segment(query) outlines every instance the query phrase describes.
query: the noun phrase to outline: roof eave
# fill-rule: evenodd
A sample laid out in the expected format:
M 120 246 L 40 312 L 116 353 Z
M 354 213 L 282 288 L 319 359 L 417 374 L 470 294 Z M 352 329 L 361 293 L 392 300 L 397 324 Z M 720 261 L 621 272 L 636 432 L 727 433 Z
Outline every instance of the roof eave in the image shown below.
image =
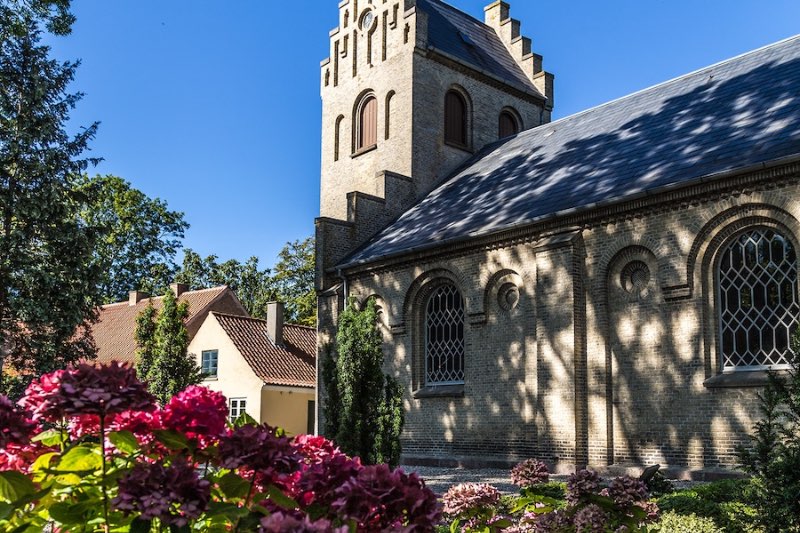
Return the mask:
M 342 272 L 347 276 L 364 270 L 368 270 L 378 264 L 385 266 L 395 263 L 399 257 L 411 254 L 427 253 L 444 246 L 455 245 L 477 238 L 486 238 L 499 234 L 530 227 L 570 215 L 585 213 L 598 209 L 667 193 L 705 183 L 712 183 L 736 175 L 745 174 L 782 166 L 800 161 L 800 152 L 793 155 L 751 165 L 731 168 L 687 181 L 676 182 L 660 187 L 641 191 L 633 194 L 615 197 L 601 202 L 597 202 L 552 213 L 483 233 L 473 233 L 453 238 L 418 246 L 414 246 L 369 260 L 364 260 L 341 264 L 327 270 L 328 273 Z

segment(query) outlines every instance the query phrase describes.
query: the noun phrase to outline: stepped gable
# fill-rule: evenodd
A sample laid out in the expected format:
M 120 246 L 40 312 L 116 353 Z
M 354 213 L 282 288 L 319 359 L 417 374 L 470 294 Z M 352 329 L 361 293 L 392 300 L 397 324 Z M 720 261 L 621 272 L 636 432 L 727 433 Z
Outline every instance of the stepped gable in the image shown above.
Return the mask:
M 756 168 L 800 155 L 800 35 L 520 134 L 487 147 L 428 196 L 339 265 L 343 269 L 416 250 L 432 248 L 447 243 L 490 234 L 649 195 L 711 179 L 720 174 Z
M 314 328 L 288 324 L 283 325 L 283 344 L 277 345 L 268 337 L 268 322 L 263 320 L 212 312 L 213 315 L 257 376 L 267 385 L 287 386 L 311 388 L 316 387 L 316 332 Z
M 485 71 L 526 92 L 541 95 L 503 43 L 495 31 L 484 23 L 453 7 L 439 0 L 416 0 L 416 7 L 428 14 L 428 33 L 429 47 L 454 58 L 480 71 Z

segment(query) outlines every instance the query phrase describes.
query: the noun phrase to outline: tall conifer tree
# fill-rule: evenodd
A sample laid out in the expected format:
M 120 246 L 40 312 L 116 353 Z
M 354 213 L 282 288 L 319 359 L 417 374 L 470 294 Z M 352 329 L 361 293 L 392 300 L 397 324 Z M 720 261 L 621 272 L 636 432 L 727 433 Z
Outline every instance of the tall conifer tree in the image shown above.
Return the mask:
M 191 385 L 199 384 L 202 379 L 201 370 L 192 358 L 187 355 L 189 339 L 186 323 L 189 313 L 188 302 L 178 302 L 174 293 L 169 289 L 164 295 L 162 309 L 156 314 L 150 305 L 137 318 L 136 338 L 139 348 L 138 352 L 137 374 L 147 383 L 149 391 L 163 404 L 165 404 L 176 394 Z
M 50 48 L 41 44 L 43 27 L 61 36 L 69 33 L 72 20 L 68 0 L 0 0 L 0 345 L 7 353 L 5 362 L 24 374 L 39 374 L 63 367 L 73 361 L 95 355 L 89 331 L 98 297 L 96 287 L 100 273 L 91 261 L 94 235 L 76 216 L 80 201 L 74 190 L 74 180 L 93 160 L 82 157 L 98 126 L 94 124 L 72 136 L 66 130 L 69 114 L 81 97 L 80 93 L 69 94 L 68 88 L 76 72 L 77 62 L 62 63 L 49 58 Z

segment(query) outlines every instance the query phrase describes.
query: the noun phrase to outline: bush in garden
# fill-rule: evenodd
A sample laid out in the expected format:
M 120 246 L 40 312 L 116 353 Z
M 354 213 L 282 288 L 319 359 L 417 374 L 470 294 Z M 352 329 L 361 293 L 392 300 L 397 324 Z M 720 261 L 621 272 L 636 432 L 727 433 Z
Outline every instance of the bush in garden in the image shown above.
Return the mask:
M 694 514 L 686 515 L 680 515 L 673 511 L 663 513 L 658 522 L 649 528 L 649 532 L 672 533 L 725 533 L 725 530 L 717 526 L 713 520 L 708 518 L 699 517 Z
M 99 367 L 84 365 L 47 375 L 31 383 L 18 405 L 0 396 L 0 531 L 212 531 L 379 531 L 384 530 L 431 531 L 441 515 L 435 496 L 415 474 L 406 474 L 383 465 L 364 467 L 358 459 L 347 457 L 325 438 L 306 436 L 288 438 L 280 431 L 265 425 L 226 424 L 227 408 L 224 396 L 201 387 L 189 387 L 160 408 L 131 368 L 114 364 Z
M 566 506 L 562 506 L 561 502 L 556 498 L 535 493 L 530 489 L 524 490 L 518 499 L 516 507 L 512 511 L 518 518 L 514 531 L 530 531 L 554 533 L 572 533 L 616 531 L 640 531 L 658 518 L 658 507 L 653 503 L 647 502 L 648 496 L 645 484 L 637 479 L 626 476 L 615 478 L 604 488 L 598 473 L 588 470 L 581 470 L 570 476 L 566 485 Z
M 762 419 L 755 424 L 751 448 L 739 448 L 739 457 L 745 470 L 753 476 L 753 495 L 752 502 L 758 511 L 756 521 L 769 533 L 800 531 L 800 328 L 792 338 L 792 365 L 785 378 L 770 371 L 768 383 L 758 398 Z
M 695 486 L 690 489 L 683 489 L 660 497 L 655 500 L 659 507 L 664 512 L 672 511 L 680 515 L 687 516 L 693 514 L 700 518 L 710 519 L 721 529 L 729 533 L 741 533 L 760 530 L 752 527 L 756 511 L 749 505 L 752 488 L 749 480 L 725 480 Z

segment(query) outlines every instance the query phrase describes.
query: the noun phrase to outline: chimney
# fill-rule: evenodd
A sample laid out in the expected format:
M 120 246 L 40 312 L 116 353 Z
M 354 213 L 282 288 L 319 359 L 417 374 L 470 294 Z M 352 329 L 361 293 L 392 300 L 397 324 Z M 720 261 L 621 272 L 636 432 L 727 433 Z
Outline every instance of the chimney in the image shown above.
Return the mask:
M 180 297 L 181 295 L 189 290 L 189 286 L 185 284 L 175 283 L 174 283 L 169 286 L 176 297 Z
M 267 330 L 269 338 L 277 345 L 283 345 L 284 302 L 271 302 L 267 304 Z
M 135 306 L 141 301 L 149 297 L 150 296 L 146 293 L 137 290 L 135 291 L 129 291 L 129 306 Z

